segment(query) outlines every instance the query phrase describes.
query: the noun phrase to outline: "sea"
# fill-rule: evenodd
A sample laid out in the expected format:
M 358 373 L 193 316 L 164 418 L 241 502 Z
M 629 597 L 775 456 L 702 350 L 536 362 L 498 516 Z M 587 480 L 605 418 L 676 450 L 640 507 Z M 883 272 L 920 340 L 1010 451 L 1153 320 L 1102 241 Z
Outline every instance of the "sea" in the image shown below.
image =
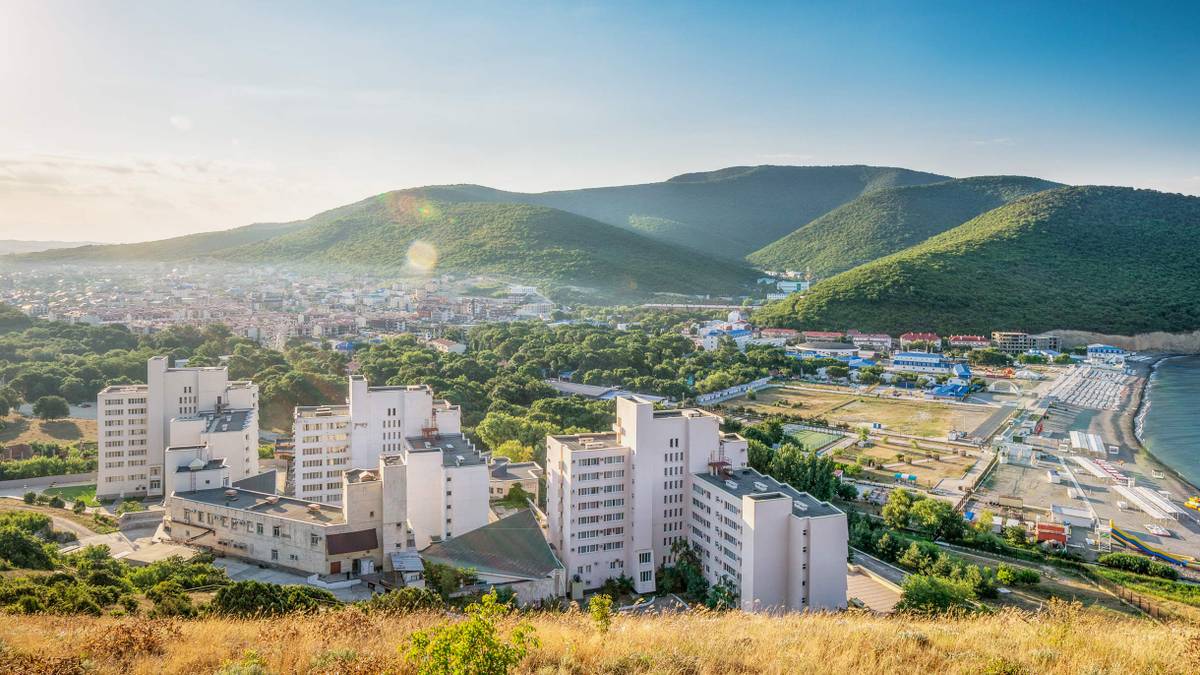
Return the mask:
M 1153 455 L 1179 473 L 1194 486 L 1200 486 L 1200 356 L 1174 357 L 1160 362 L 1150 380 L 1146 402 L 1137 421 L 1138 436 Z

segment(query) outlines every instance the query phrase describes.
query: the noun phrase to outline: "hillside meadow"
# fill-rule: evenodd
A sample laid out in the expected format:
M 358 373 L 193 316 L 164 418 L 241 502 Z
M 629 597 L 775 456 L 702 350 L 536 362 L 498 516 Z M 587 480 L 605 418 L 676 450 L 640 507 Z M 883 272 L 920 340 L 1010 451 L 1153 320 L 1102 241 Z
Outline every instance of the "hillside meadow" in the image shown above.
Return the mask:
M 1039 616 L 1012 611 L 974 618 L 922 619 L 849 613 L 777 617 L 737 613 L 615 617 L 609 632 L 601 633 L 584 613 L 526 615 L 540 644 L 517 665 L 515 672 L 538 673 L 1190 673 L 1200 668 L 1200 629 L 1193 625 L 1115 618 L 1058 603 Z M 352 608 L 262 621 L 210 618 L 187 621 L 49 616 L 9 617 L 0 622 L 0 673 L 336 673 L 417 672 L 418 666 L 403 656 L 409 634 L 447 620 L 443 615 L 424 613 L 394 615 L 366 614 Z M 512 629 L 515 618 L 500 622 L 502 634 Z

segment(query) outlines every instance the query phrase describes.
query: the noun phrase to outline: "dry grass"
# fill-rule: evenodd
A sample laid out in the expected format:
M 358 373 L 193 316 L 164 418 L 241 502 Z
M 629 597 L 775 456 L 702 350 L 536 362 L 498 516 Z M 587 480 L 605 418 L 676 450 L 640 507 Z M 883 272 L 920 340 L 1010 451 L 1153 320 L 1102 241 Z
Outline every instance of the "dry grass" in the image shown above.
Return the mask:
M 95 441 L 97 437 L 97 428 L 95 419 L 70 418 L 48 421 L 14 414 L 4 419 L 6 429 L 0 430 L 0 444 L 12 444 L 38 442 L 56 443 L 65 445 L 77 441 Z
M 1039 616 L 1008 611 L 989 617 L 934 621 L 849 614 L 773 618 L 740 614 L 617 618 L 609 634 L 599 634 L 582 614 L 532 616 L 542 646 L 523 662 L 521 672 L 556 673 L 986 673 L 1188 673 L 1200 670 L 1200 628 L 1192 624 L 1159 624 L 1144 620 L 1118 618 L 1060 605 Z M 413 672 L 399 654 L 408 633 L 445 618 L 428 614 L 391 617 L 369 615 L 350 609 L 313 616 L 265 620 L 213 619 L 169 622 L 110 618 L 6 617 L 0 621 L 0 672 L 210 673 L 253 650 L 273 673 L 342 673 Z

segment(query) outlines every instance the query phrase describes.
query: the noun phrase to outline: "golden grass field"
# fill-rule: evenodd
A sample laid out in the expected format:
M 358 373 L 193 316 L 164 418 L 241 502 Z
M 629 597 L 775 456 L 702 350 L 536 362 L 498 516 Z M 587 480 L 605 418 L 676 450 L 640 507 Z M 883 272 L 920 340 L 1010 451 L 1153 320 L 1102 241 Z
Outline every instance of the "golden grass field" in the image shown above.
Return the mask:
M 51 442 L 65 445 L 77 441 L 95 441 L 97 437 L 96 419 L 70 418 L 48 421 L 13 414 L 3 419 L 6 427 L 0 431 L 0 445 L 36 442 Z
M 578 613 L 529 616 L 542 645 L 527 656 L 517 671 L 535 673 L 838 673 L 1193 673 L 1200 669 L 1200 626 L 1122 618 L 1059 604 L 1039 615 L 1010 611 L 977 618 L 931 620 L 846 613 L 775 618 L 737 613 L 617 617 L 609 634 L 598 633 L 586 616 Z M 37 616 L 0 619 L 0 673 L 212 673 L 254 650 L 270 673 L 338 673 L 415 672 L 401 654 L 408 633 L 446 619 L 438 614 L 367 615 L 351 608 L 310 616 L 260 620 L 207 619 L 188 621 Z
M 943 439 L 949 430 L 971 431 L 986 419 L 990 413 L 987 409 L 958 406 L 946 403 L 907 398 L 876 398 L 827 387 L 816 389 L 806 383 L 803 388 L 783 387 L 764 390 L 756 394 L 757 400 L 751 401 L 743 397 L 731 400 L 725 405 L 751 408 L 763 415 L 780 414 L 799 414 L 807 417 L 822 416 L 832 423 L 844 422 L 856 427 L 876 421 L 884 426 L 882 433 L 890 432 Z

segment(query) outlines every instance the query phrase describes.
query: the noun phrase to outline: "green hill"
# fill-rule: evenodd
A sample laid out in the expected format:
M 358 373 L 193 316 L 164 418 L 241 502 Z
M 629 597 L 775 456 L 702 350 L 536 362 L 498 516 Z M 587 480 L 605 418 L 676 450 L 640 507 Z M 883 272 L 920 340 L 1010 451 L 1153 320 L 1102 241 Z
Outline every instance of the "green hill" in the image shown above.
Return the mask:
M 418 240 L 430 246 L 426 254 L 436 256 L 435 270 L 471 273 L 490 273 L 597 289 L 645 292 L 717 293 L 738 291 L 753 279 L 753 270 L 744 264 L 717 260 L 574 214 L 540 206 L 448 200 L 473 197 L 456 189 L 435 188 L 389 192 L 340 209 L 335 218 L 324 213 L 282 235 L 213 253 L 214 259 L 251 263 L 280 263 L 396 271 L 424 271 L 409 258 L 409 247 Z
M 186 260 L 200 258 L 244 244 L 265 240 L 303 226 L 302 222 L 287 223 L 261 223 L 226 230 L 200 233 L 146 242 L 127 244 L 101 244 L 49 250 L 22 255 L 19 259 L 31 262 L 138 262 Z
M 665 182 L 529 194 L 508 193 L 513 200 L 549 206 L 643 233 L 663 241 L 727 257 L 740 259 L 825 213 L 872 190 L 947 180 L 944 176 L 898 168 L 859 166 L 804 167 L 781 166 L 754 166 L 680 175 Z
M 875 190 L 835 209 L 748 256 L 748 260 L 765 269 L 780 270 L 803 270 L 809 267 L 818 277 L 826 277 L 901 250 L 961 224 L 985 212 L 1029 194 L 1062 186 L 1049 181 L 1021 176 L 985 176 L 953 180 L 937 183 Z
M 1128 188 L 1087 186 L 1061 188 L 1034 194 L 1000 207 L 905 250 L 846 271 L 818 284 L 805 296 L 794 295 L 766 307 L 755 317 L 764 324 L 832 330 L 850 328 L 896 332 L 912 329 L 930 329 L 942 332 L 985 332 L 996 328 L 1038 331 L 1060 328 L 1128 334 L 1150 331 L 1189 331 L 1200 327 L 1200 198 Z

